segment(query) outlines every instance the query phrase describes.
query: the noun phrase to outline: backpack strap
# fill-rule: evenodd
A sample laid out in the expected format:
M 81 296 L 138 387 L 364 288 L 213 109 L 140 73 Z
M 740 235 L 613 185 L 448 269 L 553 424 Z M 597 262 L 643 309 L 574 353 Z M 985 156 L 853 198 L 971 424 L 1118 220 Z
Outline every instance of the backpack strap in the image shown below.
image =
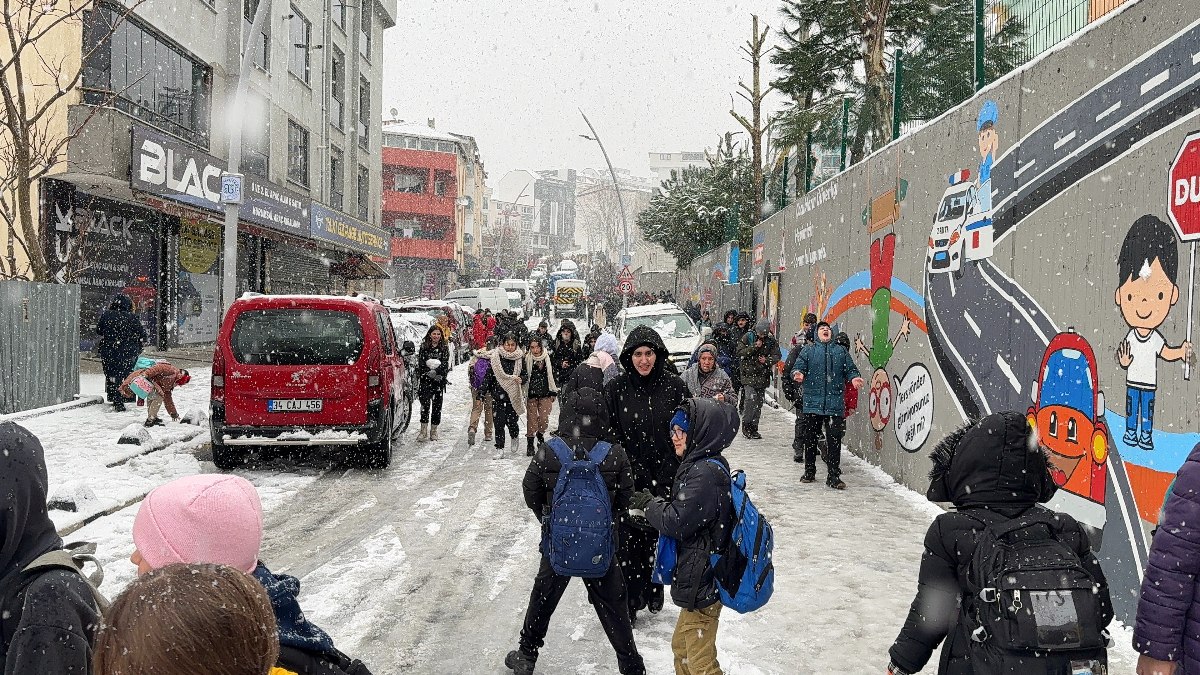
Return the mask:
M 79 542 L 65 545 L 63 549 L 54 550 L 46 553 L 31 562 L 21 571 L 26 574 L 43 572 L 54 569 L 66 569 L 79 574 L 87 583 L 101 614 L 108 609 L 110 602 L 97 590 L 104 580 L 104 569 L 95 555 L 96 544 L 88 542 Z M 90 574 L 85 574 L 83 568 L 88 561 L 96 565 L 96 570 Z
M 610 443 L 603 441 L 598 441 L 588 455 L 589 460 L 598 465 L 602 463 L 607 457 L 612 447 Z
M 560 463 L 564 466 L 574 461 L 574 452 L 561 438 L 552 435 L 546 443 L 550 449 L 554 452 Z

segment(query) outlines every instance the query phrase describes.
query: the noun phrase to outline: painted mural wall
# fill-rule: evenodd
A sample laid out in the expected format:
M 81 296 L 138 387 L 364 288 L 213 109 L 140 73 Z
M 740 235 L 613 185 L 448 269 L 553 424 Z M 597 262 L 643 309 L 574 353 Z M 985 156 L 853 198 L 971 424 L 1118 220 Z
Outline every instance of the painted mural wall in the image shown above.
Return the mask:
M 1200 137 L 1188 144 L 1189 133 L 1200 129 L 1200 4 L 1189 0 L 1146 0 L 1129 4 L 1077 39 L 984 90 L 979 96 L 816 189 L 757 228 L 755 239 L 769 259 L 783 261 L 777 312 L 781 342 L 798 330 L 803 311 L 813 311 L 852 337 L 857 365 L 869 377 L 845 438 L 852 449 L 916 491 L 927 490 L 932 445 L 962 422 L 997 410 L 1020 410 L 1036 426 L 1049 449 L 1059 492 L 1052 504 L 1092 528 L 1122 616 L 1131 617 L 1148 550 L 1149 534 L 1174 475 L 1200 438 L 1200 375 L 1189 364 L 1195 308 L 1194 245 L 1184 237 L 1200 230 Z

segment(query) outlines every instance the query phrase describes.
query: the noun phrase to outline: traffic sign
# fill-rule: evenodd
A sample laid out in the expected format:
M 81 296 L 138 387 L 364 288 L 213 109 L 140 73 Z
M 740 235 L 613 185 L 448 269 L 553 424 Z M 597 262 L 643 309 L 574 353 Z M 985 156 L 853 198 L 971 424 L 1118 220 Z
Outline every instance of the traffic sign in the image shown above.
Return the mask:
M 632 260 L 633 258 L 632 254 L 623 254 L 621 257 L 621 263 L 623 267 L 627 267 L 632 264 Z
M 1168 214 L 1182 241 L 1191 241 L 1200 240 L 1200 130 L 1187 136 L 1170 168 L 1169 173 Z
M 624 267 L 617 277 L 618 281 L 626 281 L 632 283 L 634 276 L 628 267 Z
M 238 205 L 243 202 L 243 187 L 244 175 L 232 173 L 221 173 L 221 204 Z
M 617 291 L 622 294 L 627 295 L 633 293 L 633 289 L 634 290 L 632 281 L 626 280 L 621 280 L 617 285 Z

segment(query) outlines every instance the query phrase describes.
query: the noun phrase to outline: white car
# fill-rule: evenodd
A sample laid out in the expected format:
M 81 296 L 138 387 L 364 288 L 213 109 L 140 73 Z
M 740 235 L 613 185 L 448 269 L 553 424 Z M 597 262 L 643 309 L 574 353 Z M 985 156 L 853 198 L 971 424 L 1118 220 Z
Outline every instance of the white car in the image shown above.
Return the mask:
M 927 273 L 953 272 L 958 276 L 965 261 L 975 261 L 990 257 L 994 246 L 991 213 L 981 212 L 977 186 L 969 180 L 969 170 L 963 170 L 949 177 L 950 184 L 940 202 L 929 239 L 926 266 Z
M 662 303 L 627 308 L 620 311 L 613 323 L 614 333 L 624 348 L 624 343 L 630 333 L 639 326 L 644 326 L 654 329 L 662 338 L 670 354 L 670 360 L 678 366 L 680 371 L 685 368 L 695 350 L 699 347 L 707 331 L 701 331 L 678 305 L 671 303 Z

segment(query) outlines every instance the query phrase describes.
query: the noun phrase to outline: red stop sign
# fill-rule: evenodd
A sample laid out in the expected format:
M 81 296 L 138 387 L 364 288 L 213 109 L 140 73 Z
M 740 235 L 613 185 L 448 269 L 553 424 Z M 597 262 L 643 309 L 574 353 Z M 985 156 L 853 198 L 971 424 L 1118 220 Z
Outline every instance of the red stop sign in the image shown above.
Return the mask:
M 1182 241 L 1200 240 L 1200 132 L 1194 132 L 1187 136 L 1170 168 L 1169 173 L 1168 214 Z

